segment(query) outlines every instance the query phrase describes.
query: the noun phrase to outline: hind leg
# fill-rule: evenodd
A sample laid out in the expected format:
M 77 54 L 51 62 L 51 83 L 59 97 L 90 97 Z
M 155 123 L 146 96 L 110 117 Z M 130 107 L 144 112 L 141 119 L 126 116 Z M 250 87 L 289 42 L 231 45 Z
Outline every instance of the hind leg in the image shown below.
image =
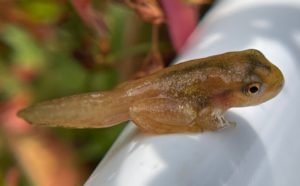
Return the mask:
M 130 117 L 141 130 L 145 132 L 152 133 L 166 133 L 187 132 L 191 132 L 202 131 L 202 128 L 198 125 L 195 124 L 195 120 L 197 117 L 197 111 L 195 108 L 188 104 L 178 101 L 167 98 L 147 98 L 149 99 L 144 99 L 137 102 L 133 104 L 130 108 Z

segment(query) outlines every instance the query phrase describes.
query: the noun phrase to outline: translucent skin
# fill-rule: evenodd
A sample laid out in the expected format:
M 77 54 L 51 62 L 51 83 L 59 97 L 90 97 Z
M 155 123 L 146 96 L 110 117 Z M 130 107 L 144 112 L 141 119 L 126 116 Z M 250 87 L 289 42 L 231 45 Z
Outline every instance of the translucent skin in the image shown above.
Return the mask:
M 214 131 L 226 127 L 231 126 L 236 124 L 223 118 L 223 113 L 229 108 L 255 105 L 271 99 L 279 93 L 283 86 L 284 82 L 284 78 L 280 70 L 266 59 L 259 51 L 252 49 L 242 51 L 230 52 L 205 58 L 193 60 L 172 66 L 146 77 L 137 80 L 125 82 L 113 90 L 106 92 L 96 92 L 77 95 L 47 101 L 27 108 L 19 112 L 18 115 L 30 123 L 37 125 L 56 126 L 79 128 L 99 128 L 108 127 L 119 123 L 123 121 L 132 120 L 143 132 L 157 133 L 196 132 L 208 130 Z

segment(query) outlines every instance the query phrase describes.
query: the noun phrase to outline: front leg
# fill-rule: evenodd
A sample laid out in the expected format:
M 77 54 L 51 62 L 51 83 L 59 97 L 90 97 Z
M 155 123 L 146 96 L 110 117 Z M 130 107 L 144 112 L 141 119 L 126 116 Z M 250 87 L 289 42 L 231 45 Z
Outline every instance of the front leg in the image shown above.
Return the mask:
M 235 127 L 236 125 L 236 123 L 235 122 L 231 122 L 225 119 L 223 114 L 224 112 L 222 110 L 210 107 L 206 107 L 201 110 L 200 111 L 198 115 L 196 123 L 197 123 L 202 126 L 203 130 L 212 131 L 214 131 L 230 127 Z
M 190 105 L 190 104 L 179 101 L 173 99 L 165 98 L 148 98 L 146 99 L 140 100 L 134 103 L 130 108 L 130 117 L 141 130 L 145 132 L 152 133 L 168 133 L 191 132 L 202 131 L 201 125 L 195 125 L 195 121 L 197 117 L 198 113 L 197 109 Z

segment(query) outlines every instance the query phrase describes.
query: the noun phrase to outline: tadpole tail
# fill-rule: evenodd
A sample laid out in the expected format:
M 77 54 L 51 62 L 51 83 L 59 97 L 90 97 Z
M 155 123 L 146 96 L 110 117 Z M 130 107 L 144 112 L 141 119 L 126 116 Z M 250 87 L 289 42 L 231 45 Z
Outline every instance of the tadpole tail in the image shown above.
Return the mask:
M 77 128 L 102 128 L 112 126 L 119 123 L 123 121 L 129 120 L 129 109 L 132 99 L 128 98 L 124 93 L 124 92 L 117 89 L 117 90 L 105 92 L 97 92 L 81 94 L 52 100 L 43 102 L 24 109 L 19 112 L 18 116 L 22 118 L 28 122 L 34 125 L 55 126 Z

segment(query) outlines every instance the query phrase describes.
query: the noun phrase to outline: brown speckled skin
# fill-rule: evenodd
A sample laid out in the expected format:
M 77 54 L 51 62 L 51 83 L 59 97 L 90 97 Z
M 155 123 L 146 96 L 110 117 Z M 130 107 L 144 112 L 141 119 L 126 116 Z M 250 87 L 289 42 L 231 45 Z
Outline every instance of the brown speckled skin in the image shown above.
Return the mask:
M 237 52 L 230 52 L 205 58 L 193 60 L 172 66 L 144 78 L 123 83 L 114 90 L 107 92 L 99 92 L 89 93 L 67 97 L 44 102 L 23 110 L 18 114 L 30 123 L 38 125 L 71 127 L 78 128 L 97 128 L 108 127 L 127 120 L 133 120 L 140 129 L 146 132 L 153 133 L 161 133 L 194 132 L 208 130 L 215 130 L 233 125 L 233 122 L 229 122 L 223 118 L 223 114 L 228 108 L 255 105 L 261 103 L 270 99 L 277 95 L 283 87 L 284 79 L 280 70 L 266 59 L 258 50 L 251 49 Z M 251 93 L 250 89 L 255 92 Z

